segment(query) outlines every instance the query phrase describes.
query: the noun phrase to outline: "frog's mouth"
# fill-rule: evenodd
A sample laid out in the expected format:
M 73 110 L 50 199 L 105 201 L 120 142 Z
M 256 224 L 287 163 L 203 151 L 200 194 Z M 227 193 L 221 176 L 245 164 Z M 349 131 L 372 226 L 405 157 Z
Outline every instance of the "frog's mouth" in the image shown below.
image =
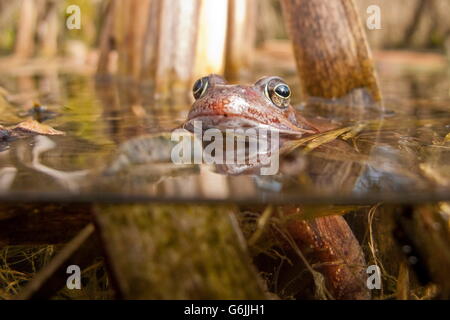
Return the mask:
M 285 124 L 277 125 L 265 124 L 258 120 L 238 115 L 229 114 L 223 115 L 199 114 L 189 119 L 183 124 L 183 128 L 191 132 L 199 131 L 199 130 L 203 131 L 210 129 L 219 129 L 220 131 L 224 131 L 228 129 L 248 129 L 252 128 L 256 129 L 272 131 L 277 131 L 279 134 L 300 137 L 306 134 L 312 134 L 316 133 L 315 131 L 299 128 L 292 125 L 283 125 Z
M 200 128 L 204 131 L 212 128 L 222 130 L 228 129 L 249 128 L 253 128 L 260 127 L 263 125 L 252 119 L 245 118 L 235 115 L 216 115 L 200 114 L 190 119 L 185 123 L 184 128 L 191 132 L 194 128 Z

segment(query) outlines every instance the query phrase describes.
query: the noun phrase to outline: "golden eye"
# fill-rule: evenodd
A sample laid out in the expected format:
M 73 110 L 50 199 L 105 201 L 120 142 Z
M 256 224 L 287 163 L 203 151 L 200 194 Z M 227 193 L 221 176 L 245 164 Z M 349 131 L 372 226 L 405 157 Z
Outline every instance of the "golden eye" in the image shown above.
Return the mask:
M 204 77 L 200 79 L 199 79 L 194 83 L 193 88 L 193 95 L 195 99 L 198 99 L 202 97 L 206 91 L 206 90 L 208 86 L 208 77 Z
M 289 106 L 291 93 L 290 89 L 288 85 L 278 80 L 274 80 L 269 82 L 266 86 L 266 94 L 275 105 L 280 108 L 286 108 Z

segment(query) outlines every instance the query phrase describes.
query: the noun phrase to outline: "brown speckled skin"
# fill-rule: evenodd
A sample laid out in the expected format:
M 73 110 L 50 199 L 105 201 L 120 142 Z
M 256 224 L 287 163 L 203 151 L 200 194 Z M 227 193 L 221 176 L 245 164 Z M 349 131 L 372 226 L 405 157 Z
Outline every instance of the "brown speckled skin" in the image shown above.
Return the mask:
M 217 75 L 210 75 L 208 78 L 209 84 L 204 95 L 193 103 L 192 107 L 188 115 L 188 119 L 184 126 L 188 130 L 192 131 L 192 121 L 201 121 L 204 129 L 212 127 L 221 129 L 232 128 L 244 128 L 248 127 L 265 128 L 278 131 L 282 134 L 293 135 L 298 137 L 307 134 L 319 133 L 319 129 L 307 121 L 290 105 L 286 108 L 279 108 L 264 94 L 265 84 L 270 80 L 276 77 L 266 77 L 259 80 L 253 85 L 236 85 L 228 84 L 225 79 Z

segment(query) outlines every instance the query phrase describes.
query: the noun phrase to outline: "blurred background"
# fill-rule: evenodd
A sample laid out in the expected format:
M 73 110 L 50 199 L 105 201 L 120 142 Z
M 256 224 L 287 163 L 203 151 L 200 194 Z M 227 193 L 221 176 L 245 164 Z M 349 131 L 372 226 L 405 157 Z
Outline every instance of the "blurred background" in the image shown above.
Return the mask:
M 23 57 L 62 55 L 73 53 L 74 47 L 79 46 L 85 49 L 97 49 L 100 44 L 100 34 L 101 28 L 108 16 L 106 14 L 108 5 L 112 2 L 136 8 L 136 12 L 145 11 L 150 4 L 150 0 L 135 1 L 109 0 L 66 0 L 62 1 L 54 0 L 1 0 L 0 5 L 0 51 L 3 56 L 13 54 Z M 382 0 L 355 0 L 362 19 L 368 17 L 367 8 L 372 5 L 378 5 L 381 10 L 381 23 L 382 29 L 367 33 L 371 47 L 375 49 L 396 49 L 400 48 L 417 49 L 435 49 L 443 51 L 450 34 L 450 2 L 446 0 L 396 0 L 387 2 Z M 281 6 L 278 0 L 271 0 L 247 1 L 239 1 L 243 3 L 248 2 L 251 9 L 257 11 L 257 21 L 252 21 L 256 29 L 256 45 L 261 46 L 267 41 L 287 38 L 281 10 Z M 68 30 L 64 22 L 69 15 L 65 10 L 71 5 L 77 5 L 81 10 L 81 28 L 77 30 Z M 228 0 L 202 0 L 200 5 L 212 7 L 210 14 L 226 16 Z M 176 4 L 177 0 L 168 2 L 172 5 Z M 214 20 L 219 25 L 221 20 Z
M 226 73 L 231 76 L 241 73 L 257 61 L 253 49 L 277 51 L 281 54 L 289 54 L 290 49 L 281 6 L 279 0 L 194 0 L 190 1 L 114 0 L 13 0 L 0 0 L 0 53 L 2 57 L 14 57 L 20 64 L 25 59 L 64 57 L 68 59 L 63 67 L 77 72 L 97 70 L 101 73 L 113 72 L 140 80 L 153 82 L 167 73 L 163 68 L 171 68 L 181 82 L 208 72 Z M 450 2 L 446 0 L 355 0 L 364 27 L 370 15 L 367 10 L 372 5 L 379 5 L 381 29 L 371 30 L 364 28 L 371 48 L 375 50 L 389 49 L 430 50 L 442 53 L 450 46 Z M 77 12 L 71 9 L 74 4 L 79 10 L 79 28 L 69 29 L 66 22 L 75 21 Z M 3 71 L 13 68 L 17 65 L 3 59 L 2 67 Z

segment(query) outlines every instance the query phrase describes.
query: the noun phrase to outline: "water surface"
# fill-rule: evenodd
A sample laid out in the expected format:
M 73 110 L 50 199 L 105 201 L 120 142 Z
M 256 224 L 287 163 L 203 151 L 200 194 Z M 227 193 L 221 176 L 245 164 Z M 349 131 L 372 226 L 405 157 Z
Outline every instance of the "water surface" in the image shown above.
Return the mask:
M 176 97 L 170 101 L 154 101 L 150 90 L 122 82 L 98 81 L 92 77 L 69 74 L 41 74 L 33 76 L 2 77 L 1 85 L 15 94 L 10 105 L 2 106 L 4 117 L 0 124 L 8 125 L 34 115 L 29 112 L 31 100 L 38 100 L 52 112 L 40 116 L 45 123 L 65 132 L 65 136 L 35 136 L 2 143 L 0 147 L 0 200 L 67 201 L 131 201 L 206 202 L 340 203 L 413 202 L 450 200 L 450 111 L 449 78 L 445 70 L 422 71 L 418 72 L 382 72 L 381 81 L 387 113 L 380 117 L 363 117 L 359 120 L 343 122 L 341 128 L 349 128 L 336 137 L 344 140 L 348 148 L 325 144 L 317 148 L 307 142 L 280 160 L 281 173 L 274 176 L 241 175 L 235 176 L 220 174 L 208 165 L 175 165 L 168 157 L 172 145 L 168 133 L 183 122 L 190 107 L 191 97 Z M 292 87 L 297 87 L 295 74 L 285 77 Z M 298 93 L 294 92 L 294 102 L 298 103 Z M 320 138 L 314 142 L 320 145 Z

